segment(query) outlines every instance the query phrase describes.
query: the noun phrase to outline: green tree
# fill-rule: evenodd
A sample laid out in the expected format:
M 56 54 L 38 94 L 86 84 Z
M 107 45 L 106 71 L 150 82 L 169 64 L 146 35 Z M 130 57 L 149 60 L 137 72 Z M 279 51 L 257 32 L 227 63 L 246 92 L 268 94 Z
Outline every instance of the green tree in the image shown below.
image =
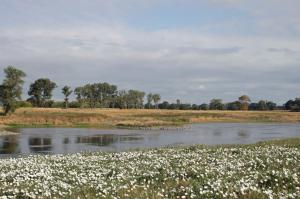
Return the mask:
M 56 89 L 56 83 L 55 83 L 50 80 L 46 78 L 40 78 L 30 85 L 30 88 L 28 94 L 30 96 L 32 96 L 28 99 L 34 106 L 39 107 L 48 107 L 51 99 L 52 97 L 52 93 L 54 89 L 55 87 Z
M 211 110 L 224 110 L 225 106 L 224 108 L 224 104 L 223 104 L 221 99 L 213 99 L 210 101 L 209 108 Z
M 152 105 L 153 98 L 153 94 L 151 93 L 150 92 L 147 96 L 147 105 L 148 109 L 150 109 Z
M 62 92 L 65 97 L 64 100 L 66 110 L 68 108 L 69 96 L 72 94 L 73 90 L 70 90 L 72 89 L 68 86 L 64 86 L 62 89 Z
M 268 106 L 266 101 L 264 100 L 260 100 L 258 103 L 258 110 L 264 111 L 268 110 Z
M 12 66 L 9 66 L 4 69 L 5 77 L 4 81 L 3 82 L 1 86 L 0 84 L 0 101 L 3 107 L 4 113 L 6 115 L 11 113 L 15 111 L 17 105 L 17 101 L 22 99 L 21 98 L 22 92 L 22 88 L 24 83 L 23 79 L 26 75 L 24 72 Z
M 234 102 L 229 103 L 226 105 L 226 109 L 229 110 L 241 110 L 242 106 L 241 102 L 240 101 L 236 101 Z
M 135 90 L 129 90 L 128 93 L 128 95 L 126 99 L 127 101 L 128 108 L 143 108 L 143 100 L 144 102 L 145 93 L 141 91 Z
M 246 95 L 241 95 L 243 96 L 239 97 L 239 102 L 240 102 L 242 106 L 241 105 L 241 110 L 248 110 L 249 108 L 249 103 L 251 102 L 250 97 Z
M 80 108 L 82 108 L 84 102 L 83 95 L 83 87 L 78 87 L 74 89 L 74 92 L 76 96 L 76 99 L 78 103 Z
M 201 110 L 209 110 L 209 105 L 204 103 L 200 105 L 199 108 Z
M 158 109 L 158 103 L 161 99 L 161 96 L 158 94 L 154 94 L 153 93 L 152 98 L 155 104 L 155 108 Z

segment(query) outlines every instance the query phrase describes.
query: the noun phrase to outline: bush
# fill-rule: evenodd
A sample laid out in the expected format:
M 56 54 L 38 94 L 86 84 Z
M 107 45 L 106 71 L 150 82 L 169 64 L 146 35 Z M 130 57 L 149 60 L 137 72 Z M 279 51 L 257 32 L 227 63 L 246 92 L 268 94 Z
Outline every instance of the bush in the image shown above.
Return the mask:
M 29 102 L 25 101 L 18 101 L 17 104 L 17 108 L 29 108 L 34 106 Z

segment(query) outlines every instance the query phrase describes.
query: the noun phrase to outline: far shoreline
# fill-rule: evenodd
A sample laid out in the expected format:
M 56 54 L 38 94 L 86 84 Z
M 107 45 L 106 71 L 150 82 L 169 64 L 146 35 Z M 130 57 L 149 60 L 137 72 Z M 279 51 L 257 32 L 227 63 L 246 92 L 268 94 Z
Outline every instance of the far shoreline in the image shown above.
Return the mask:
M 192 124 L 215 123 L 286 123 L 291 124 L 296 123 L 300 123 L 300 112 L 274 111 L 209 111 L 187 110 L 173 110 L 141 109 L 70 109 L 48 108 L 20 108 L 13 114 L 9 116 L 0 116 L 0 135 L 7 134 L 8 132 L 6 128 L 83 128 L 112 129 L 118 129 L 159 130 L 179 128 L 180 129 Z

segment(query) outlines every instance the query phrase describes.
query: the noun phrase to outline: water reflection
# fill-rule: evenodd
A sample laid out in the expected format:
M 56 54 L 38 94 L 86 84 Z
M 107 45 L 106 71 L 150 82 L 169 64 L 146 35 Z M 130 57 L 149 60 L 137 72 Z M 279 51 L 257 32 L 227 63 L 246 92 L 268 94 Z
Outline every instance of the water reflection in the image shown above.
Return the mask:
M 76 143 L 82 143 L 91 145 L 100 146 L 107 146 L 118 141 L 118 137 L 114 135 L 98 135 L 96 136 L 85 136 L 77 137 Z
M 300 137 L 300 124 L 236 124 L 220 123 L 218 124 L 205 124 L 193 125 L 189 128 L 181 131 L 175 130 L 147 131 L 149 130 L 108 130 L 86 129 L 51 128 L 31 129 L 21 129 L 20 134 L 7 136 L 0 136 L 0 157 L 4 157 L 6 153 L 12 155 L 45 154 L 58 154 L 71 153 L 85 151 L 123 151 L 138 148 L 161 147 L 180 144 L 180 145 L 203 144 L 211 145 L 224 144 L 241 144 L 252 143 L 263 140 L 287 137 Z
M 52 143 L 52 139 L 50 138 L 32 137 L 30 137 L 28 141 L 29 145 L 30 152 L 35 153 L 41 153 L 48 154 L 52 152 L 52 147 L 53 149 Z
M 237 133 L 239 137 L 244 138 L 248 138 L 250 135 L 248 130 L 242 129 L 237 132 L 239 133 Z
M 1 138 L 0 139 L 0 154 L 7 154 L 16 153 L 14 152 L 18 151 L 18 143 L 17 136 L 5 136 Z

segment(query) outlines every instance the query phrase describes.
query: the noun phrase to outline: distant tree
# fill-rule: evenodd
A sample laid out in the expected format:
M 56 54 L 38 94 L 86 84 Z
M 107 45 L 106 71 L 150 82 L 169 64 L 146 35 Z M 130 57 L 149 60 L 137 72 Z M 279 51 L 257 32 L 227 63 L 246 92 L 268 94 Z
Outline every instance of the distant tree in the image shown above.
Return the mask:
M 258 103 L 253 103 L 249 104 L 249 105 L 248 109 L 251 110 L 259 110 L 258 105 Z
M 169 102 L 165 101 L 163 102 L 162 103 L 158 105 L 159 109 L 169 109 L 170 107 L 168 106 L 170 106 Z
M 121 90 L 117 92 L 116 102 L 116 106 L 114 107 L 122 109 L 127 109 L 128 107 L 128 92 L 125 90 Z
M 153 98 L 153 94 L 151 93 L 150 92 L 147 96 L 147 105 L 148 109 L 150 109 L 152 105 L 151 102 L 152 104 Z
M 161 96 L 158 94 L 153 94 L 152 97 L 155 104 L 155 108 L 158 109 L 158 103 L 161 99 Z
M 286 110 L 292 110 L 292 108 L 295 104 L 295 101 L 294 100 L 290 100 L 286 102 L 284 106 Z
M 22 92 L 22 87 L 24 83 L 23 79 L 26 75 L 24 72 L 12 66 L 9 66 L 4 69 L 5 77 L 4 81 L 3 82 L 0 86 L 0 101 L 3 107 L 4 113 L 6 115 L 11 113 L 14 112 L 17 107 L 17 101 L 22 99 L 21 98 Z
M 229 103 L 226 105 L 226 109 L 229 110 L 241 110 L 242 106 L 241 102 L 240 101 L 236 101 L 234 102 Z
M 277 104 L 271 101 L 267 101 L 266 105 L 268 106 L 268 110 L 275 110 L 277 108 Z
M 211 110 L 224 110 L 225 106 L 224 108 L 224 104 L 223 104 L 221 99 L 213 99 L 210 101 L 209 108 Z
M 197 104 L 193 104 L 191 108 L 193 110 L 199 110 L 199 106 Z
M 296 98 L 295 100 L 290 100 L 285 104 L 285 108 L 288 110 L 296 112 L 299 112 L 300 110 L 300 98 Z
M 30 85 L 30 89 L 29 90 L 28 95 L 31 96 L 28 101 L 32 102 L 34 106 L 39 107 L 48 107 L 51 103 L 52 93 L 54 89 L 55 87 L 56 89 L 56 83 L 51 81 L 51 80 L 46 78 L 42 78 L 35 81 L 35 82 Z
M 143 108 L 143 105 L 145 94 L 144 92 L 136 90 L 128 90 L 130 91 L 126 92 L 125 98 L 124 98 L 126 102 L 127 106 L 127 108 L 134 108 L 139 109 Z
M 258 110 L 264 111 L 268 110 L 268 106 L 266 101 L 264 100 L 260 100 L 258 103 L 258 108 L 257 106 Z
M 179 109 L 179 106 L 181 105 L 179 105 L 176 103 L 177 104 L 173 103 L 171 104 L 170 104 L 168 109 L 174 110 L 175 109 Z
M 191 104 L 180 104 L 180 105 L 179 109 L 182 110 L 190 110 L 192 108 Z
M 66 110 L 68 108 L 69 96 L 72 94 L 73 90 L 70 90 L 72 89 L 68 86 L 64 86 L 62 89 L 62 92 L 65 97 L 64 100 Z
M 199 106 L 200 110 L 209 110 L 209 105 L 204 103 Z
M 241 110 L 248 110 L 249 106 L 250 101 L 251 103 L 250 97 L 246 95 L 241 95 L 243 96 L 239 97 L 239 102 L 240 102 L 242 106 L 241 105 Z
M 83 87 L 78 87 L 74 89 L 74 92 L 76 96 L 76 99 L 78 103 L 80 108 L 82 108 L 84 102 L 83 95 Z

